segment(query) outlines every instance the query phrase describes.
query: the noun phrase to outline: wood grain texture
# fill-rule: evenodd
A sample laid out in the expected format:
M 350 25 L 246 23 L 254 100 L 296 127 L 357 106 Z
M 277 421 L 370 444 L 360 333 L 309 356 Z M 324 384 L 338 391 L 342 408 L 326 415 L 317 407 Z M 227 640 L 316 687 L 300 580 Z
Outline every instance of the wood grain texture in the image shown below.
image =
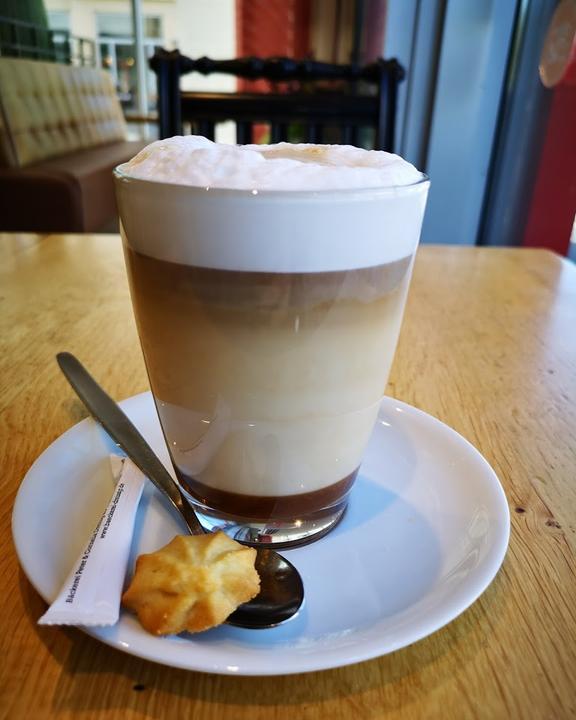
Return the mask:
M 0 236 L 0 319 L 1 437 L 0 577 L 2 584 L 0 718 L 192 718 L 199 720 L 270 720 L 368 718 L 576 718 L 576 337 L 576 269 L 556 256 L 541 250 L 423 247 L 419 253 L 403 329 L 388 392 L 442 419 L 474 443 L 493 465 L 504 486 L 511 507 L 512 531 L 509 553 L 493 584 L 470 609 L 435 635 L 388 656 L 341 669 L 295 676 L 262 678 L 221 677 L 167 668 L 120 653 L 73 629 L 37 627 L 36 620 L 46 607 L 18 567 L 11 539 L 10 520 L 15 493 L 29 466 L 48 444 L 86 414 L 55 366 L 54 355 L 64 348 L 78 355 L 118 400 L 144 390 L 147 382 L 130 306 L 120 242 L 116 236 Z

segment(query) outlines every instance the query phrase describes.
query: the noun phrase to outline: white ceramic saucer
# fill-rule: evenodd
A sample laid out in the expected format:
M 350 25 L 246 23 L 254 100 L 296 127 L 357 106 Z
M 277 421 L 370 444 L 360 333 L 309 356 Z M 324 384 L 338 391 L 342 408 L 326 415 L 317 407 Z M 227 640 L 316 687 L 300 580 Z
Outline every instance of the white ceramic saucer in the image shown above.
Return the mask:
M 474 447 L 443 423 L 408 405 L 387 397 L 382 403 L 380 414 L 344 519 L 328 536 L 308 546 L 284 552 L 302 573 L 307 600 L 297 616 L 279 628 L 253 631 L 224 626 L 201 634 L 159 638 L 147 634 L 130 614 L 123 613 L 118 624 L 110 628 L 90 628 L 87 633 L 127 653 L 168 665 L 206 672 L 243 675 L 273 675 L 312 671 L 350 664 L 388 653 L 419 640 L 448 623 L 475 601 L 491 582 L 504 558 L 509 538 L 509 514 L 506 498 L 494 471 Z M 22 482 L 13 511 L 13 533 L 19 560 L 29 580 L 46 601 L 52 601 L 111 495 L 112 483 L 107 455 L 115 446 L 93 420 L 84 420 L 61 436 L 38 458 Z M 185 529 L 153 487 L 148 486 L 140 504 L 133 544 L 133 556 L 156 549 Z M 144 393 L 120 404 L 168 466 L 168 458 L 150 393 Z

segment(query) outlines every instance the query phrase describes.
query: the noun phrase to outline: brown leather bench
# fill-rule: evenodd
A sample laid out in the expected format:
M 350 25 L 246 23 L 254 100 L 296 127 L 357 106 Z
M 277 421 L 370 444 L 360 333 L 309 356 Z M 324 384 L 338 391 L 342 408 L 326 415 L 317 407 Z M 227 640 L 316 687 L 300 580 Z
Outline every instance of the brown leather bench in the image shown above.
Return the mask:
M 127 141 L 125 121 L 110 76 L 102 70 L 21 59 L 0 58 L 0 231 L 77 232 L 93 232 L 112 229 L 116 211 L 111 170 L 117 165 L 128 160 L 145 145 L 145 141 Z

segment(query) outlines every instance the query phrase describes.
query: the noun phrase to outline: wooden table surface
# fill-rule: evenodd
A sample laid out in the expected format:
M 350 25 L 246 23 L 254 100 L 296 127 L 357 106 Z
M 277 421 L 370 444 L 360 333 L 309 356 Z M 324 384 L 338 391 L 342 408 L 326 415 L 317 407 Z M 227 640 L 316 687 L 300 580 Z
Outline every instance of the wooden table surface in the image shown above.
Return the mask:
M 541 250 L 426 246 L 419 251 L 401 339 L 388 389 L 390 394 L 442 419 L 475 444 L 499 474 L 511 507 L 512 529 L 509 552 L 494 582 L 471 608 L 436 634 L 393 654 L 344 668 L 295 676 L 256 678 L 217 676 L 168 668 L 121 653 L 74 629 L 38 627 L 36 621 L 46 607 L 20 570 L 11 540 L 10 513 L 19 484 L 32 462 L 61 433 L 85 416 L 53 361 L 56 352 L 66 349 L 78 355 L 118 400 L 148 388 L 132 316 L 119 238 L 112 236 L 40 236 L 0 235 L 1 314 L 0 401 L 2 505 L 0 510 L 1 644 L 0 718 L 175 718 L 252 720 L 370 718 L 576 718 L 576 268 L 555 255 Z

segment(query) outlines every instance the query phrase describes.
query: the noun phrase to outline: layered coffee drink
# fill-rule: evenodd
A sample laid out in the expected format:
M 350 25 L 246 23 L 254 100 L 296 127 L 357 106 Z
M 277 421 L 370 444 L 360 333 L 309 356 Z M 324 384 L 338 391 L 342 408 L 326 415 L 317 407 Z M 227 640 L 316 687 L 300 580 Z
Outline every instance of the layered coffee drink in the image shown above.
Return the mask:
M 208 528 L 220 527 L 241 541 L 290 545 L 320 536 L 336 523 L 343 512 L 375 421 L 394 355 L 429 184 L 412 166 L 394 155 L 340 146 L 289 145 L 261 146 L 222 146 L 191 136 L 154 143 L 116 172 L 125 254 L 138 329 L 155 402 L 179 483 Z

